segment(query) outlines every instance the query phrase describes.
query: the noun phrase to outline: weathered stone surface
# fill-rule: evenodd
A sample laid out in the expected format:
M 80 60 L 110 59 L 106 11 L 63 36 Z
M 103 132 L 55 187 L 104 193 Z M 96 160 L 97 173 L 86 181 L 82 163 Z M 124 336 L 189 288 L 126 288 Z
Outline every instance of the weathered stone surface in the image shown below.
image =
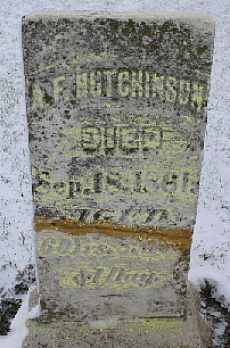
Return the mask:
M 127 348 L 136 347 L 173 348 L 203 348 L 202 344 L 198 337 L 193 335 L 193 331 L 188 330 L 194 328 L 183 321 L 175 320 L 168 320 L 152 319 L 150 320 L 136 321 L 127 323 L 123 322 L 114 329 L 108 327 L 112 324 L 107 322 L 100 323 L 103 329 L 77 325 L 76 323 L 60 322 L 53 324 L 47 324 L 35 322 L 29 324 L 29 328 L 31 333 L 24 344 L 23 348 L 44 346 L 48 348 L 68 348 L 77 347 L 81 348 L 96 347 L 116 347 Z M 104 329 L 104 323 L 107 327 Z
M 211 348 L 212 346 L 208 328 L 202 320 L 197 315 L 198 311 L 196 302 L 198 299 L 197 294 L 190 287 L 187 298 L 187 303 L 188 315 L 186 320 L 173 318 L 164 319 L 160 318 L 140 318 L 120 320 L 104 320 L 90 321 L 84 324 L 79 322 L 63 321 L 59 318 L 45 322 L 38 319 L 28 321 L 27 324 L 29 330 L 29 334 L 24 343 L 23 348 L 43 347 L 50 348 L 69 348 L 76 347 L 83 348 L 93 347 L 124 348 L 133 347 L 176 348 Z
M 57 316 L 71 320 L 81 321 L 96 320 L 104 320 L 134 317 L 150 318 L 155 316 L 160 318 L 184 318 L 186 314 L 185 298 L 186 288 L 186 277 L 188 261 L 188 250 L 183 252 L 174 246 L 166 245 L 158 240 L 151 240 L 151 234 L 146 238 L 141 234 L 116 233 L 116 237 L 94 232 L 77 236 L 70 236 L 58 231 L 44 231 L 39 234 L 38 266 L 40 282 L 41 303 L 44 318 Z
M 27 97 L 27 109 L 30 134 L 30 147 L 32 154 L 34 201 L 37 215 L 52 217 L 67 217 L 82 222 L 103 221 L 130 225 L 134 224 L 163 227 L 192 227 L 195 220 L 196 204 L 206 120 L 206 108 L 212 59 L 214 26 L 212 21 L 205 17 L 183 17 L 179 15 L 133 14 L 54 14 L 26 16 L 23 26 L 23 36 Z
M 28 122 L 32 158 L 33 192 L 35 207 L 35 226 L 38 231 L 37 240 L 38 269 L 42 314 L 40 321 L 46 323 L 43 339 L 52 341 L 51 346 L 112 346 L 131 347 L 202 347 L 197 322 L 187 305 L 186 292 L 186 276 L 191 235 L 195 219 L 206 118 L 206 108 L 212 59 L 214 24 L 208 17 L 185 16 L 166 14 L 92 14 L 86 13 L 33 15 L 24 19 L 23 32 Z M 61 343 L 60 326 L 70 339 L 70 343 Z M 138 332 L 150 326 L 149 336 Z M 91 329 L 82 335 L 81 327 Z

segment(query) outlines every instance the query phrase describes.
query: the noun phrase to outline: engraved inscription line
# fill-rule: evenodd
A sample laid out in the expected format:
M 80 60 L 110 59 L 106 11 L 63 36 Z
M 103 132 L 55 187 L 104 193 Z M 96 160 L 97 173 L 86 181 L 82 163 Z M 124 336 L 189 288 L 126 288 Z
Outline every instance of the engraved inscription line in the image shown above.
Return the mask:
M 70 75 L 62 75 L 50 77 L 50 81 L 40 80 L 40 82 L 34 80 L 31 85 L 32 103 L 32 108 L 43 105 L 47 103 L 57 103 L 60 97 L 64 97 L 68 102 L 68 99 L 78 103 L 81 98 L 98 98 L 102 97 L 111 98 L 138 98 L 157 99 L 163 102 L 182 105 L 190 105 L 195 111 L 200 112 L 207 103 L 207 93 L 205 84 L 201 82 L 185 80 L 174 76 L 168 76 L 144 69 L 133 69 L 121 68 L 117 70 L 113 69 L 99 69 L 95 71 L 77 72 L 74 78 Z

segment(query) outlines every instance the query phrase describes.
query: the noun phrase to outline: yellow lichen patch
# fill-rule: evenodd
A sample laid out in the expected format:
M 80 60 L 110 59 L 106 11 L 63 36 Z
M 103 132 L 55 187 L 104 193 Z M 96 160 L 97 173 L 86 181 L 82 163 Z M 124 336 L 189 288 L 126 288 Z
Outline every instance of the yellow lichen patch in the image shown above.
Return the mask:
M 105 321 L 99 320 L 96 322 L 86 324 L 82 323 L 75 324 L 75 330 L 80 334 L 86 334 L 87 332 L 94 331 L 114 330 L 118 330 L 122 328 L 122 331 L 135 332 L 144 332 L 147 334 L 153 334 L 157 332 L 172 333 L 170 332 L 181 334 L 186 328 L 187 322 L 178 318 L 145 318 L 147 319 L 125 320 L 120 321 L 114 320 L 109 320 Z M 28 329 L 32 330 L 36 330 L 36 333 L 48 333 L 55 326 L 52 324 L 43 323 L 33 320 L 27 320 L 26 325 Z M 70 322 L 66 325 L 74 324 Z
M 137 331 L 135 330 L 146 331 L 144 332 L 149 333 L 152 331 L 171 331 L 179 333 L 183 328 L 185 326 L 185 322 L 181 320 L 173 318 L 168 319 L 154 318 L 155 319 L 151 318 L 147 319 L 138 319 L 133 321 L 129 321 L 127 324 L 128 329 L 131 331 Z

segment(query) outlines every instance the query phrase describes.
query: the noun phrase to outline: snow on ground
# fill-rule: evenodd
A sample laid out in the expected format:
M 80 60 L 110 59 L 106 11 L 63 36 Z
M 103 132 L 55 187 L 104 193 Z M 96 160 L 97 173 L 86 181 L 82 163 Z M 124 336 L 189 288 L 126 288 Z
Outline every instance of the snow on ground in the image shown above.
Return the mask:
M 22 304 L 14 319 L 12 320 L 9 334 L 6 336 L 0 336 L 0 347 L 9 348 L 21 348 L 24 340 L 28 333 L 28 330 L 26 326 L 26 320 L 31 319 L 37 318 L 40 314 L 40 309 L 39 305 L 35 305 L 34 307 L 30 308 L 29 301 L 30 296 L 32 291 L 34 290 L 34 286 L 32 286 L 26 295 L 22 296 Z
M 26 327 L 25 322 L 28 317 L 28 294 L 23 297 L 23 299 L 22 304 L 18 312 L 13 320 L 11 324 L 10 333 L 6 336 L 0 336 L 0 347 L 9 348 L 21 348 L 23 340 L 24 340 L 28 333 L 28 329 Z
M 189 277 L 196 285 L 206 277 L 217 285 L 217 297 L 225 296 L 225 301 L 230 302 L 230 182 L 229 178 L 230 166 L 230 119 L 229 115 L 230 99 L 230 4 L 229 0 L 123 0 L 6 0 L 2 1 L 0 20 L 0 42 L 1 46 L 0 59 L 0 137 L 1 141 L 0 152 L 0 262 L 0 296 L 12 294 L 17 272 L 33 261 L 33 242 L 31 188 L 30 168 L 24 94 L 23 64 L 21 46 L 21 17 L 36 10 L 48 9 L 61 10 L 85 9 L 96 10 L 141 10 L 154 11 L 185 10 L 214 15 L 217 24 L 216 29 L 215 51 L 212 78 L 212 85 L 208 109 L 208 123 L 198 211 L 197 224 L 195 229 L 191 254 L 191 267 Z M 19 315 L 23 315 L 23 307 Z

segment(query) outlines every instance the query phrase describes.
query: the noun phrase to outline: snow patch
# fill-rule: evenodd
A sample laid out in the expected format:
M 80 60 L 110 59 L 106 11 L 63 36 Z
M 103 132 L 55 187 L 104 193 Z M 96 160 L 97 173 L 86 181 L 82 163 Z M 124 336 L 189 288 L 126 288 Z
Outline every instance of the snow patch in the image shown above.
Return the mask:
M 9 334 L 6 336 L 0 336 L 0 347 L 9 348 L 20 348 L 22 347 L 22 343 L 27 335 L 28 334 L 28 330 L 26 327 L 26 321 L 28 318 L 29 296 L 29 291 L 22 299 L 22 304 L 20 308 L 12 322 L 11 325 Z

